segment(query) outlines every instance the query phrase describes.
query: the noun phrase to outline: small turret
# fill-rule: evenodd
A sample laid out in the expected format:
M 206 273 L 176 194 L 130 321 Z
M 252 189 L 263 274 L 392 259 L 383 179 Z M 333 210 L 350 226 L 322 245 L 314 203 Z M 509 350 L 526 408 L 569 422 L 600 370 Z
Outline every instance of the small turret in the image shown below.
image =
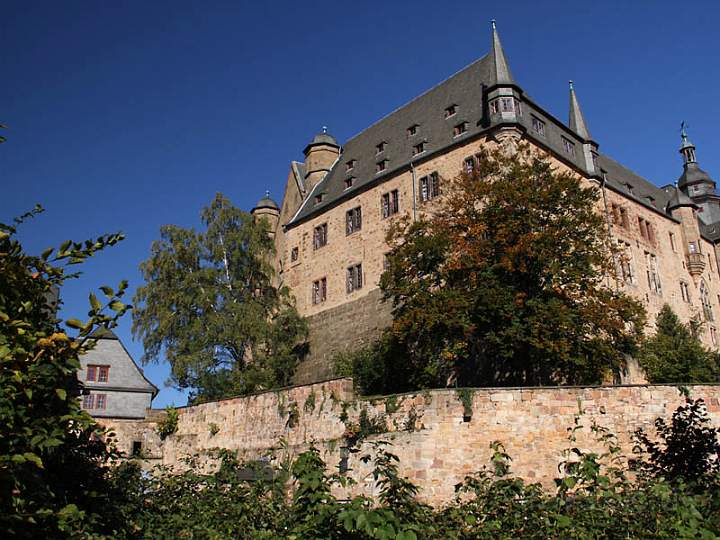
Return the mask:
M 340 153 L 340 146 L 332 135 L 327 133 L 327 128 L 323 127 L 322 132 L 316 135 L 304 150 L 305 160 L 305 185 L 306 193 L 310 193 L 315 186 L 329 171 L 337 159 Z
M 517 139 L 521 132 L 517 130 L 522 112 L 521 98 L 522 92 L 516 84 L 513 78 L 499 38 L 495 20 L 491 20 L 492 28 L 491 58 L 492 66 L 491 78 L 488 82 L 487 93 L 486 95 L 490 124 L 500 126 L 500 130 L 496 133 L 495 137 L 500 140 L 504 139 L 506 135 Z
M 574 89 L 574 85 L 572 79 L 569 82 L 570 99 L 569 116 L 569 126 L 583 141 L 583 155 L 586 169 L 592 175 L 601 175 L 596 163 L 598 154 L 598 144 L 593 140 L 588 128 Z
M 703 170 L 698 165 L 695 145 L 688 139 L 686 122 L 681 122 L 681 146 L 679 151 L 683 159 L 683 172 L 677 182 L 678 187 L 685 195 L 690 197 L 699 207 L 698 215 L 703 222 L 707 224 L 720 222 L 720 196 L 716 195 L 716 182 Z
M 664 190 L 671 196 L 666 206 L 666 211 L 681 223 L 683 249 L 687 264 L 688 272 L 696 279 L 701 275 L 705 268 L 706 263 L 705 258 L 701 252 L 701 237 L 697 217 L 698 205 L 688 197 L 676 186 L 669 186 Z
M 279 220 L 280 209 L 276 202 L 270 198 L 270 194 L 267 190 L 265 195 L 266 196 L 259 200 L 255 207 L 251 210 L 251 214 L 256 222 L 264 218 L 268 223 L 270 231 L 270 235 L 274 238 L 277 228 Z

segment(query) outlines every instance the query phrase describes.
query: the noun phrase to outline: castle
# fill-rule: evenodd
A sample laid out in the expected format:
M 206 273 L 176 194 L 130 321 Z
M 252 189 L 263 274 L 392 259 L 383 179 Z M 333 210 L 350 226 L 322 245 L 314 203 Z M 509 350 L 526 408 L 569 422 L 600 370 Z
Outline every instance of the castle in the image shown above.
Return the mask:
M 602 189 L 601 210 L 605 215 L 613 237 L 625 254 L 620 265 L 621 287 L 644 304 L 651 326 L 662 305 L 668 303 L 685 322 L 696 316 L 705 322 L 702 342 L 715 349 L 718 345 L 718 326 L 715 318 L 720 312 L 720 268 L 717 251 L 720 240 L 720 196 L 715 193 L 715 182 L 699 167 L 695 149 L 683 127 L 680 151 L 684 163 L 677 184 L 660 188 L 600 152 L 584 118 L 571 81 L 569 121 L 564 124 L 536 103 L 514 80 L 493 21 L 491 52 L 385 117 L 341 145 L 324 129 L 304 149 L 305 162 L 291 162 L 285 192 L 280 206 L 267 195 L 252 210 L 254 217 L 269 221 L 276 244 L 275 268 L 280 282 L 292 289 L 300 314 L 309 318 L 311 354 L 296 373 L 296 383 L 308 383 L 332 376 L 331 355 L 371 342 L 391 320 L 389 305 L 382 302 L 378 284 L 389 249 L 384 238 L 389 225 L 400 215 L 415 218 L 441 200 L 445 181 L 474 166 L 474 156 L 481 150 L 520 140 L 546 153 L 558 170 L 570 171 Z

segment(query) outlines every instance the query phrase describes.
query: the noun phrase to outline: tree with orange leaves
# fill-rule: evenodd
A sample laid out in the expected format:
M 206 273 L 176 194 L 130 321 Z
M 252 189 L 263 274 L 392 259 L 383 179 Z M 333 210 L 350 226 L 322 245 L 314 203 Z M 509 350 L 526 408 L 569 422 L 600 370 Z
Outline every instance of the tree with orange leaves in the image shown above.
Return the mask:
M 387 235 L 392 249 L 388 268 L 381 280 L 381 289 L 393 305 L 394 323 L 384 338 L 394 351 L 403 350 L 402 371 L 410 378 L 407 387 L 575 384 L 595 384 L 621 373 L 627 354 L 634 352 L 644 327 L 645 315 L 642 305 L 613 286 L 616 278 L 612 244 L 599 203 L 600 190 L 570 172 L 559 171 L 547 158 L 521 144 L 512 152 L 505 150 L 487 151 L 477 156 L 474 168 L 445 184 L 439 207 L 415 220 L 398 221 Z

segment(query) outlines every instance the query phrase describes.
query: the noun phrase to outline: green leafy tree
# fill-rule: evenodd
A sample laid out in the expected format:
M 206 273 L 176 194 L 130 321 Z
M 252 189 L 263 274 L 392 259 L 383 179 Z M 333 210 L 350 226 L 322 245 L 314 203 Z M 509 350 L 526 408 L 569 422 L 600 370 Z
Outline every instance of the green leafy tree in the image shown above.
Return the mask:
M 559 171 L 546 159 L 522 145 L 511 155 L 501 151 L 481 153 L 473 173 L 464 173 L 448 183 L 439 208 L 414 222 L 407 219 L 392 227 L 387 238 L 392 247 L 388 269 L 380 280 L 385 297 L 393 301 L 394 320 L 389 336 L 406 352 L 401 362 L 414 387 L 577 383 L 598 383 L 621 370 L 625 353 L 633 351 L 644 324 L 644 310 L 638 302 L 608 286 L 615 269 L 606 224 L 599 208 L 599 188 L 584 183 L 576 174 Z
M 682 324 L 669 305 L 664 305 L 656 318 L 656 333 L 646 338 L 643 343 L 638 355 L 638 361 L 645 371 L 650 382 L 655 383 L 686 383 L 717 382 L 720 372 L 717 353 L 706 349 L 698 338 L 699 329 L 697 323 Z
M 104 442 L 107 435 L 79 405 L 81 386 L 78 380 L 79 357 L 93 347 L 92 332 L 100 327 L 111 328 L 117 319 L 129 309 L 121 300 L 127 284 L 121 283 L 118 290 L 103 286 L 104 301 L 91 292 L 89 318 L 84 322 L 74 319 L 67 320 L 64 325 L 78 332 L 73 338 L 57 317 L 58 292 L 65 281 L 79 276 L 73 269 L 97 252 L 121 240 L 122 234 L 108 235 L 81 243 L 66 241 L 58 249 L 48 248 L 40 257 L 27 254 L 17 236 L 17 226 L 43 210 L 39 207 L 11 224 L 0 224 L 0 427 L 0 538 L 80 538 L 94 532 L 110 534 L 119 523 L 114 517 L 113 493 L 104 465 L 115 455 Z
M 287 288 L 275 286 L 270 262 L 275 250 L 265 221 L 255 222 L 251 215 L 235 207 L 219 193 L 209 206 L 202 211 L 203 232 L 171 225 L 162 227 L 160 240 L 153 243 L 150 258 L 139 266 L 147 284 L 138 289 L 134 300 L 137 306 L 133 314 L 133 332 L 142 338 L 145 349 L 144 362 L 159 361 L 162 351 L 172 368 L 171 380 L 178 388 L 191 389 L 191 401 L 211 400 L 289 384 L 294 368 L 305 350 L 306 323 L 298 314 Z

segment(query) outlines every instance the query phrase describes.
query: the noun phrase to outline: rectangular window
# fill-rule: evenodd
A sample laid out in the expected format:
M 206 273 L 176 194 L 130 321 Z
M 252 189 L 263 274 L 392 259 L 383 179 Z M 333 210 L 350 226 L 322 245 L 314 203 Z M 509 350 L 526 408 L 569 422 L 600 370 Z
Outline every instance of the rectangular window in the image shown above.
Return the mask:
M 346 235 L 349 235 L 357 231 L 361 230 L 362 224 L 362 220 L 361 207 L 357 207 L 350 210 L 346 212 Z
M 83 396 L 82 404 L 82 408 L 88 410 L 93 408 L 94 402 L 94 397 L 92 394 L 88 394 Z
M 412 155 L 414 156 L 422 153 L 425 152 L 425 143 L 423 142 L 417 143 L 419 144 L 413 146 L 412 151 Z
M 714 271 L 713 266 L 711 255 L 712 254 L 708 253 L 707 256 L 709 268 L 711 272 Z
M 493 114 L 497 114 L 499 111 L 499 99 L 496 99 L 490 102 L 490 113 Z
M 315 205 L 320 204 L 323 200 L 324 198 L 324 194 L 321 193 L 321 194 L 316 195 L 314 199 L 314 203 Z
M 687 303 L 691 303 L 689 287 L 687 282 L 682 281 L 680 282 L 681 296 L 683 300 L 683 301 Z
M 346 162 L 346 171 L 350 171 L 354 169 L 356 161 L 356 160 L 353 159 Z
M 108 382 L 109 372 L 109 365 L 88 365 L 87 370 L 86 381 L 99 382 Z
M 647 281 L 650 290 L 658 294 L 662 294 L 662 290 L 658 268 L 657 263 L 657 259 L 655 255 L 645 251 Z
M 532 116 L 532 130 L 539 135 L 545 137 L 545 122 L 534 116 Z
M 298 260 L 299 254 L 299 248 L 297 247 L 293 247 L 291 250 L 291 262 L 294 262 Z
M 630 284 L 635 284 L 635 274 L 633 266 L 631 245 L 629 243 L 620 241 L 619 245 L 621 253 L 619 254 L 620 258 L 620 273 L 624 282 Z
M 399 194 L 397 189 L 382 195 L 381 200 L 382 217 L 386 218 L 399 212 Z
M 381 161 L 376 163 L 376 173 L 382 172 L 382 171 L 386 170 L 387 166 L 387 160 L 383 160 Z
M 327 238 L 328 228 L 327 223 L 325 223 L 315 227 L 314 231 L 313 242 L 313 246 L 315 250 L 319 249 L 327 244 Z
M 464 123 L 459 124 L 454 127 L 454 136 L 456 137 L 463 134 L 467 132 L 467 122 L 462 122 Z
M 514 110 L 513 107 L 514 102 L 513 98 L 503 97 L 504 98 L 500 98 L 502 112 L 511 112 Z
M 715 328 L 714 327 L 710 327 L 710 332 L 711 340 L 713 345 L 716 346 L 718 341 L 717 340 L 717 332 Z
M 571 141 L 565 137 L 561 137 L 564 150 L 568 155 L 575 156 L 575 144 Z
M 673 252 L 674 252 L 678 251 L 676 250 L 675 237 L 673 232 L 669 232 L 669 239 L 671 248 Z
M 346 179 L 345 179 L 344 183 L 345 185 L 345 189 L 348 189 L 354 185 L 355 179 L 354 177 L 350 177 Z
M 106 395 L 104 394 L 96 394 L 95 397 L 95 409 L 106 409 L 107 399 Z
M 445 109 L 445 118 L 448 118 L 454 116 L 457 112 L 457 105 L 452 104 L 454 105 L 451 105 Z
M 638 224 L 640 231 L 641 236 L 646 240 L 652 243 L 656 242 L 655 241 L 655 233 L 652 224 L 643 218 L 638 217 Z
M 318 304 L 326 301 L 327 297 L 327 282 L 326 278 L 322 278 L 313 282 L 312 291 L 312 304 Z
M 521 102 L 513 97 L 514 108 L 515 106 L 515 111 L 517 116 L 520 117 L 522 116 L 522 109 Z
M 697 248 L 697 244 L 693 241 L 692 241 L 688 243 L 689 253 L 693 254 L 698 252 Z
M 632 195 L 634 194 L 634 188 L 631 184 L 627 183 L 626 182 L 625 186 L 628 193 Z
M 418 125 L 413 125 L 407 128 L 407 135 L 408 137 L 415 136 L 417 133 Z
M 382 142 L 377 145 L 376 146 L 376 154 L 379 154 L 384 152 L 386 147 L 386 142 Z
M 440 189 L 439 176 L 437 172 L 434 172 L 429 175 L 425 176 L 420 179 L 420 197 L 422 202 L 426 202 L 440 195 Z
M 363 284 L 362 271 L 362 264 L 358 264 L 347 268 L 347 292 L 350 293 L 356 290 L 361 289 Z

